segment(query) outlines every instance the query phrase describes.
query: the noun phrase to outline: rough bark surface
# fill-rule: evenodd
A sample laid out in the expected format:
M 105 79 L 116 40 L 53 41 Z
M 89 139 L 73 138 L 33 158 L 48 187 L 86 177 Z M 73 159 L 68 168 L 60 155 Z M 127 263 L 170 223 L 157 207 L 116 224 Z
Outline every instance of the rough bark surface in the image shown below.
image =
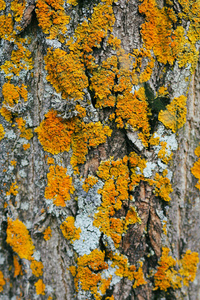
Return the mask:
M 200 198 L 197 183 L 200 178 L 200 165 L 198 156 L 200 136 L 200 82 L 199 39 L 200 7 L 199 1 L 109 0 L 100 1 L 50 0 L 0 0 L 0 59 L 1 65 L 0 80 L 1 84 L 0 137 L 0 183 L 1 187 L 0 218 L 1 229 L 0 240 L 0 300 L 37 299 L 55 299 L 137 300 L 170 299 L 200 300 L 200 271 L 198 265 L 198 254 L 200 250 Z M 43 266 L 34 272 L 33 263 Z

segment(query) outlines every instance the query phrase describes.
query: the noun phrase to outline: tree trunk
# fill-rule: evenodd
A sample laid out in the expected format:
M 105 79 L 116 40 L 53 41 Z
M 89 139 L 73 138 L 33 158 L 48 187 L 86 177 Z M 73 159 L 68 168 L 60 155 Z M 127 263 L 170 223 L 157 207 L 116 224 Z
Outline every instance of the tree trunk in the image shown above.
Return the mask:
M 1 161 L 1 201 L 0 295 L 0 299 L 57 299 L 61 300 L 81 299 L 126 300 L 175 299 L 200 300 L 200 271 L 198 267 L 200 244 L 199 232 L 200 226 L 200 147 L 199 143 L 200 129 L 199 43 L 200 37 L 200 0 L 156 0 L 101 0 L 12 0 L 0 0 L 1 78 L 0 141 Z

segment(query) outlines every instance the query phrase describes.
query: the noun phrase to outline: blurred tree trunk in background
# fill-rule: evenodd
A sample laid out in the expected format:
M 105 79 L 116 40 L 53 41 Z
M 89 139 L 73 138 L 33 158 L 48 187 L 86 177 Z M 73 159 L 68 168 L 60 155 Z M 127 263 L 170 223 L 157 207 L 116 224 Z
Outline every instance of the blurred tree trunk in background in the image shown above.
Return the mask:
M 200 271 L 198 267 L 198 253 L 200 249 L 200 147 L 199 143 L 200 131 L 200 65 L 199 58 L 200 22 L 200 0 L 143 0 L 139 1 L 129 0 L 36 0 L 0 0 L 0 59 L 1 63 L 0 158 L 1 184 L 0 221 L 1 225 L 0 246 L 0 299 L 60 299 L 109 299 L 114 300 L 175 299 L 200 300 Z

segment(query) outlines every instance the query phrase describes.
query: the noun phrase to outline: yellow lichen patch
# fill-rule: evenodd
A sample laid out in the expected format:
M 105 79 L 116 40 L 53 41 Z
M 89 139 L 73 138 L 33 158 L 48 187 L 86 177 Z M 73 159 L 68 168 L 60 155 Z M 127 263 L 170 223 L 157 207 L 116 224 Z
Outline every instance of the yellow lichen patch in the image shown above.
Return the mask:
M 70 17 L 66 15 L 64 7 L 64 0 L 56 0 L 58 1 L 50 0 L 38 0 L 36 3 L 36 13 L 39 24 L 45 34 L 49 34 L 48 38 L 50 39 L 54 39 L 58 37 L 63 43 L 64 39 L 63 41 L 63 34 L 67 33 L 67 29 L 66 25 L 70 22 Z
M 165 142 L 161 141 L 160 144 L 161 148 L 158 153 L 158 158 L 160 158 L 165 164 L 169 164 L 167 163 L 172 159 L 173 153 L 169 154 L 169 152 L 167 150 L 167 142 Z
M 43 233 L 44 234 L 44 238 L 45 240 L 49 240 L 52 236 L 52 232 L 50 226 L 48 226 Z
M 165 170 L 163 176 L 156 173 L 155 178 L 154 185 L 155 183 L 155 195 L 160 197 L 165 201 L 170 201 L 171 199 L 169 195 L 173 190 L 169 179 L 166 177 L 165 177 L 167 174 L 167 170 Z
M 43 272 L 43 266 L 42 262 L 39 262 L 35 260 L 34 259 L 31 263 L 30 267 L 32 271 L 32 274 L 36 276 L 37 277 L 42 276 Z
M 115 274 L 119 276 L 125 278 L 123 277 L 127 278 L 132 281 L 133 279 L 134 281 L 133 289 L 141 285 L 143 285 L 147 283 L 144 279 L 144 276 L 142 268 L 142 264 L 140 261 L 140 266 L 138 269 L 138 271 L 136 271 L 136 267 L 133 265 L 129 265 L 128 260 L 124 255 L 120 254 L 111 254 L 110 260 L 111 258 L 112 262 L 112 267 L 117 267 L 117 269 L 115 272 Z
M 49 171 L 50 171 L 47 175 L 48 184 L 46 188 L 45 189 L 45 198 L 48 199 L 52 199 L 54 204 L 57 206 L 60 206 L 65 207 L 66 205 L 65 201 L 70 200 L 70 193 L 73 194 L 75 189 L 74 188 L 72 184 L 72 178 L 68 175 L 66 175 L 67 169 L 57 165 L 58 166 L 53 165 L 49 167 Z
M 129 188 L 131 190 L 132 190 L 138 185 L 141 180 L 144 180 L 143 171 L 145 167 L 146 169 L 146 160 L 142 158 L 134 152 L 131 152 L 129 155 L 129 160 L 131 171 L 131 182 Z
M 67 0 L 67 3 L 71 4 L 71 5 L 75 6 L 79 3 L 75 0 Z
M 70 266 L 69 269 L 73 277 L 77 276 L 76 275 L 76 267 L 74 266 Z
M 17 118 L 15 119 L 21 132 L 20 137 L 24 138 L 28 140 L 30 140 L 33 136 L 32 130 L 29 128 L 30 129 L 26 129 L 25 124 L 26 126 L 26 122 L 27 121 L 23 120 L 23 118 Z
M 10 40 L 11 36 L 12 38 L 13 32 L 13 22 L 11 14 L 8 14 L 8 16 L 4 15 L 1 15 L 0 18 L 0 38 L 7 39 L 5 40 Z
M 57 117 L 57 112 L 51 110 L 45 115 L 46 119 L 45 120 L 41 122 L 40 126 L 35 129 L 35 133 L 36 131 L 38 135 L 38 138 L 44 149 L 44 150 L 53 154 L 57 154 L 64 151 L 69 151 L 70 148 L 71 138 L 75 128 L 75 125 L 73 119 L 72 120 L 68 120 L 64 123 L 62 119 L 63 118 Z
M 11 122 L 12 120 L 12 114 L 8 109 L 3 106 L 0 110 L 1 115 L 4 117 L 7 122 Z
M 30 148 L 30 144 L 29 143 L 27 144 L 23 144 L 23 148 L 25 151 Z
M 168 63 L 172 65 L 177 58 L 180 67 L 191 63 L 194 68 L 195 63 L 196 65 L 198 55 L 194 45 L 194 39 L 196 42 L 197 35 L 191 26 L 188 35 L 189 39 L 185 37 L 184 28 L 181 26 L 177 26 L 175 30 L 173 28 L 177 21 L 177 17 L 173 9 L 165 6 L 160 9 L 157 4 L 155 0 L 140 0 L 143 2 L 139 7 L 139 13 L 145 14 L 146 22 L 142 26 L 141 32 L 145 45 L 148 50 L 152 49 L 159 62 L 166 64 Z M 191 38 L 192 42 L 189 42 Z M 193 16 L 194 18 L 195 12 Z
M 45 285 L 42 280 L 43 279 L 40 279 L 34 284 L 36 288 L 36 291 L 37 295 L 45 295 Z
M 200 158 L 194 163 L 194 164 L 192 168 L 191 169 L 192 174 L 198 179 L 198 181 L 196 185 L 194 186 L 197 187 L 200 191 Z M 198 157 L 200 157 L 200 147 L 199 145 L 195 150 L 195 155 Z
M 21 38 L 17 37 L 16 39 L 15 37 L 15 43 L 17 50 L 13 50 L 11 54 L 11 58 L 10 61 L 5 61 L 4 65 L 1 66 L 1 68 L 4 72 L 6 74 L 6 78 L 12 78 L 13 76 L 14 75 L 19 76 L 21 71 L 27 70 L 31 70 L 33 67 L 31 55 L 31 53 L 28 49 L 28 48 L 23 45 L 26 41 L 26 39 Z M 24 95 L 24 91 L 22 91 L 23 96 Z
M 115 218 L 114 216 L 117 210 L 121 209 L 122 205 L 122 201 L 129 199 L 129 185 L 130 181 L 129 174 L 128 161 L 128 157 L 125 156 L 122 160 L 112 161 L 112 159 L 108 161 L 101 162 L 97 174 L 101 179 L 105 180 L 104 187 L 97 192 L 102 195 L 102 203 L 94 217 L 94 226 L 100 228 L 100 231 L 109 236 L 113 239 L 115 246 L 118 247 L 121 240 L 122 235 L 127 229 L 129 224 L 134 224 L 140 220 L 135 211 L 132 207 L 126 216 L 125 220 L 119 218 Z
M 154 291 L 158 289 L 166 291 L 169 288 L 177 289 L 182 287 L 182 284 L 188 286 L 189 286 L 189 281 L 194 281 L 195 277 L 196 277 L 197 265 L 199 262 L 198 252 L 192 252 L 189 250 L 187 250 L 180 260 L 176 260 L 169 256 L 169 250 L 167 247 L 163 247 L 162 250 L 162 255 L 159 262 L 158 261 L 159 266 L 155 275 L 154 274 L 155 287 Z M 179 267 L 179 271 L 175 270 L 176 263 Z
M 47 79 L 53 86 L 57 92 L 61 92 L 63 98 L 67 99 L 82 100 L 84 95 L 83 89 L 87 88 L 88 84 L 88 79 L 85 74 L 85 70 L 84 65 L 80 60 L 78 55 L 72 52 L 68 53 L 63 50 L 59 49 L 52 50 L 48 48 L 47 56 L 46 54 L 45 61 L 46 65 L 45 68 L 48 72 Z
M 187 250 L 185 254 L 183 255 L 181 260 L 178 262 L 180 266 L 179 273 L 183 278 L 183 283 L 185 286 L 189 286 L 189 281 L 191 281 L 193 282 L 196 276 L 197 269 L 197 265 L 199 262 L 198 252 L 191 252 L 191 250 Z
M 165 291 L 169 288 L 171 287 L 174 289 L 181 288 L 181 278 L 178 274 L 178 273 L 174 268 L 176 264 L 176 260 L 169 256 L 169 250 L 167 247 L 163 247 L 162 250 L 162 255 L 159 262 L 158 261 L 159 266 L 154 276 L 154 282 L 155 286 L 154 290 L 160 289 L 161 290 Z
M 85 180 L 82 186 L 83 189 L 87 192 L 88 192 L 90 188 L 94 186 L 98 181 L 98 178 L 97 178 L 93 176 L 89 175 Z
M 4 138 L 5 134 L 4 128 L 2 124 L 0 124 L 0 140 L 2 140 Z
M 22 18 L 24 11 L 24 10 L 26 6 L 26 1 L 24 0 L 13 0 L 11 3 L 11 10 L 13 11 L 14 15 L 14 19 L 18 22 L 20 22 Z
M 53 158 L 52 157 L 48 157 L 47 162 L 47 164 L 55 164 L 55 162 Z
M 70 240 L 71 244 L 72 243 L 76 240 L 80 238 L 80 234 L 81 230 L 80 228 L 76 228 L 74 224 L 75 220 L 74 221 L 74 217 L 70 216 L 68 217 L 67 217 L 65 221 L 62 223 L 60 227 L 62 231 L 63 235 L 66 239 Z
M 25 225 L 18 219 L 14 221 L 10 218 L 8 218 L 7 221 L 7 237 L 6 241 L 19 256 L 21 258 L 30 259 L 31 255 L 32 255 L 34 250 L 34 246 L 28 231 Z
M 15 167 L 17 163 L 17 161 L 13 160 L 9 163 L 11 163 L 11 165 Z
M 164 234 L 167 235 L 167 221 L 163 221 L 163 228 L 162 229 Z
M 150 133 L 150 126 L 148 120 L 148 115 L 150 114 L 148 110 L 148 102 L 146 101 L 145 92 L 144 88 L 141 88 L 137 91 L 135 91 L 134 95 L 131 93 L 124 93 L 123 95 L 119 95 L 117 98 L 117 102 L 116 113 L 117 116 L 116 121 L 118 123 L 118 127 L 122 127 L 124 126 L 122 120 L 124 120 L 126 125 L 130 125 L 133 129 L 134 130 L 139 130 L 140 132 L 138 135 L 139 137 L 142 141 L 145 146 L 149 145 L 148 144 L 148 140 Z
M 21 266 L 18 260 L 18 257 L 16 256 L 13 257 L 14 271 L 14 277 L 17 277 L 19 275 L 23 275 L 22 270 L 22 264 Z
M 4 277 L 2 271 L 0 271 L 0 292 L 4 291 L 3 290 L 3 287 L 6 283 L 4 279 Z
M 186 102 L 187 98 L 183 95 L 177 98 L 174 98 L 170 104 L 166 106 L 166 110 L 162 110 L 159 112 L 158 119 L 168 128 L 175 132 L 185 124 L 186 120 L 186 112 L 187 114 Z
M 0 10 L 4 10 L 6 8 L 6 4 L 4 0 L 0 0 Z
M 16 180 L 15 182 L 11 184 L 10 189 L 10 190 L 6 192 L 7 197 L 8 196 L 12 194 L 15 196 L 18 194 L 18 190 L 17 189 L 19 188 L 16 183 Z
M 95 299 L 102 299 L 98 297 L 100 296 L 100 295 L 98 291 L 98 286 L 101 285 L 101 280 L 102 280 L 101 276 L 100 271 L 103 270 L 107 269 L 108 267 L 107 263 L 104 261 L 105 257 L 105 253 L 97 249 L 95 249 L 88 255 L 85 254 L 77 259 L 77 271 L 75 279 L 76 285 L 77 290 L 79 285 L 80 285 L 83 290 L 88 291 L 89 291 L 94 295 Z

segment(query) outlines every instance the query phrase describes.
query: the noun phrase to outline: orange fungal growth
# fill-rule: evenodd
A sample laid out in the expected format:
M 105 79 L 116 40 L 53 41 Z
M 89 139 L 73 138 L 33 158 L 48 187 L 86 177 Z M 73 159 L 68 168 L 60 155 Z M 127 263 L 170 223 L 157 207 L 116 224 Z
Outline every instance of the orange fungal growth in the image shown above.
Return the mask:
M 62 223 L 60 227 L 62 231 L 63 235 L 66 239 L 70 240 L 71 244 L 72 243 L 76 240 L 80 238 L 80 234 L 81 230 L 80 228 L 76 228 L 74 224 L 75 220 L 74 221 L 74 217 L 70 216 L 68 217 L 67 217 L 65 221 Z
M 17 277 L 19 275 L 23 275 L 22 270 L 22 265 L 19 264 L 18 257 L 16 256 L 13 257 L 14 269 L 14 277 Z
M 159 112 L 158 119 L 168 128 L 175 132 L 185 124 L 186 120 L 186 112 L 187 114 L 186 102 L 187 98 L 183 95 L 177 98 L 174 98 L 170 104 L 166 106 L 166 110 L 162 110 Z
M 64 151 L 69 151 L 70 148 L 71 138 L 75 128 L 75 125 L 73 120 L 69 120 L 64 123 L 60 117 L 57 117 L 57 112 L 52 110 L 45 115 L 45 120 L 41 122 L 40 126 L 35 129 L 35 132 L 38 134 L 38 138 L 44 149 L 44 150 L 53 154 L 57 154 Z
M 169 154 L 168 155 L 167 146 L 167 142 L 165 142 L 161 141 L 160 143 L 161 147 L 160 151 L 158 153 L 158 158 L 159 158 L 166 164 L 168 164 L 171 159 L 172 159 L 173 153 Z
M 45 34 L 49 34 L 48 38 L 50 39 L 54 39 L 58 37 L 63 43 L 64 41 L 63 33 L 64 35 L 67 31 L 67 29 L 66 25 L 70 22 L 70 17 L 66 15 L 64 8 L 64 0 L 38 0 L 36 3 L 36 14 L 38 19 L 39 25 L 42 29 Z
M 4 117 L 6 121 L 11 123 L 12 121 L 12 114 L 8 109 L 3 106 L 2 107 L 0 110 L 1 115 Z
M 55 162 L 53 158 L 52 157 L 48 157 L 47 162 L 47 164 L 55 164 Z
M 135 279 L 134 283 L 133 288 L 135 288 L 139 286 L 147 284 L 147 283 L 144 278 L 143 270 L 142 269 L 143 264 L 144 263 L 140 262 L 140 268 L 139 266 L 138 271 L 135 271 L 134 274 L 134 279 Z
M 0 140 L 2 140 L 4 138 L 5 134 L 4 128 L 2 124 L 0 124 Z
M 10 189 L 10 190 L 6 192 L 6 196 L 8 196 L 12 194 L 13 194 L 15 197 L 18 193 L 17 189 L 19 188 L 16 183 L 16 180 L 15 182 L 11 184 Z
M 98 179 L 96 177 L 89 175 L 88 178 L 86 178 L 82 186 L 85 191 L 88 192 L 90 188 L 94 186 L 98 181 Z
M 72 184 L 72 178 L 68 175 L 66 175 L 67 169 L 57 165 L 57 166 L 52 165 L 49 167 L 49 171 L 50 171 L 47 175 L 48 184 L 46 188 L 45 189 L 45 198 L 48 199 L 53 199 L 53 202 L 56 206 L 60 206 L 65 207 L 66 205 L 65 201 L 71 200 L 70 199 L 70 193 L 73 194 L 75 189 L 74 188 Z
M 165 176 L 167 175 L 165 171 L 167 171 L 166 169 L 164 172 L 164 176 L 160 175 L 157 172 L 156 174 L 154 180 L 155 178 L 154 184 L 155 182 L 155 194 L 156 196 L 160 196 L 163 200 L 169 202 L 171 199 L 169 195 L 173 190 L 169 179 L 166 177 Z
M 34 284 L 36 288 L 36 291 L 37 295 L 45 295 L 45 285 L 42 280 L 43 279 L 40 279 Z
M 25 225 L 18 219 L 14 221 L 10 218 L 8 218 L 7 221 L 7 237 L 6 241 L 19 256 L 21 258 L 30 259 L 30 258 L 33 253 L 35 247 L 34 246 L 28 231 Z
M 43 233 L 44 234 L 44 238 L 46 241 L 50 239 L 52 236 L 52 232 L 50 226 L 48 226 Z
M 3 290 L 3 287 L 6 283 L 4 279 L 4 277 L 2 271 L 0 271 L 0 292 L 4 291 Z
M 28 144 L 23 144 L 23 148 L 25 151 L 30 148 L 30 143 L 26 143 Z
M 32 271 L 32 274 L 36 276 L 37 277 L 42 276 L 43 272 L 43 266 L 42 262 L 39 262 L 35 260 L 34 259 L 31 263 L 30 267 Z

